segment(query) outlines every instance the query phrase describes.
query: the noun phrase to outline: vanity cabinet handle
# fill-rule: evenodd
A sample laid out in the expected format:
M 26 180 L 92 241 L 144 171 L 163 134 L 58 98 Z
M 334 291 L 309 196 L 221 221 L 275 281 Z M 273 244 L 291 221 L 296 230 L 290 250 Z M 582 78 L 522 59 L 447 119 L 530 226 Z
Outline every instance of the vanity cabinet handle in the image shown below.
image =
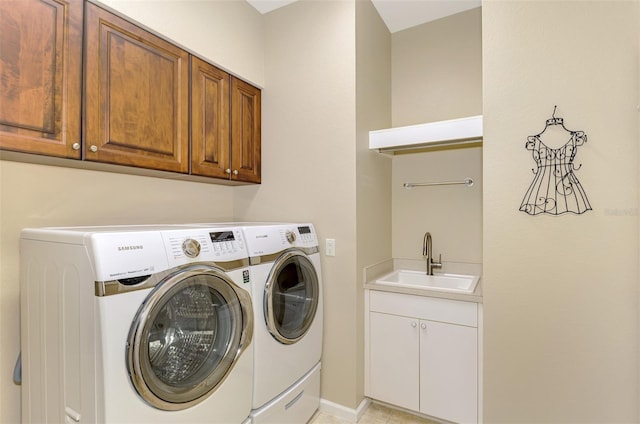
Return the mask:
M 412 327 L 415 328 L 417 327 L 417 324 L 414 320 L 411 324 Z
M 426 330 L 427 326 L 426 327 L 426 323 L 422 323 L 421 326 L 422 329 L 425 330 Z

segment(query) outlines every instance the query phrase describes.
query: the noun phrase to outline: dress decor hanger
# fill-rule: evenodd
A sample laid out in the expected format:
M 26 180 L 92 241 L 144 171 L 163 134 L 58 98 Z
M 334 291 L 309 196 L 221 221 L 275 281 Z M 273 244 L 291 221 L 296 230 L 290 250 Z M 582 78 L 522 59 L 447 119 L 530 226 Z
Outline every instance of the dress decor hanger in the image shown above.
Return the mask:
M 543 131 L 535 135 L 528 137 L 524 147 L 532 152 L 532 156 L 536 164 L 536 168 L 532 169 L 534 178 L 522 201 L 519 210 L 531 215 L 545 214 L 558 215 L 568 213 L 581 214 L 592 209 L 585 191 L 574 173 L 581 168 L 581 164 L 577 166 L 573 163 L 579 146 L 587 142 L 587 135 L 582 131 L 573 131 L 565 128 L 563 118 L 555 117 L 557 106 L 555 106 L 551 119 L 547 119 Z M 541 136 L 550 126 L 560 125 L 570 136 L 564 145 L 554 148 L 548 146 L 541 140 Z
M 564 122 L 563 118 L 556 118 L 555 116 L 557 108 L 557 104 L 556 106 L 555 104 L 553 113 L 551 118 L 546 120 L 545 127 L 542 132 L 536 135 L 539 136 L 543 134 L 550 126 L 559 125 L 566 131 L 570 133 L 574 133 L 575 132 L 568 129 L 564 126 Z

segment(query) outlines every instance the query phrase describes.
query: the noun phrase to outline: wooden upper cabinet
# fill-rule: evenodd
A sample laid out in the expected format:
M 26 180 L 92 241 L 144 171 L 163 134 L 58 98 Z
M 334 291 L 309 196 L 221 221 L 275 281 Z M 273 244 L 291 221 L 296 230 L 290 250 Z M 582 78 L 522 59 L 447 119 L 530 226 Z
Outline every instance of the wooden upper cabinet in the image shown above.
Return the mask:
M 254 183 L 261 182 L 261 93 L 259 89 L 192 55 L 179 47 L 92 3 L 81 0 L 0 0 L 0 149 L 85 160 Z
M 88 2 L 86 8 L 85 41 L 86 45 L 85 70 L 85 131 L 84 156 L 88 160 L 185 173 L 189 172 L 189 54 L 178 47 Z
M 82 28 L 83 0 L 0 0 L 0 148 L 10 150 L 54 156 L 80 158 L 81 114 Z
M 192 98 L 191 108 L 192 174 L 229 179 L 233 181 L 257 183 L 261 182 L 261 90 L 228 74 L 212 65 L 192 56 L 191 72 Z
M 197 175 L 221 178 L 229 178 L 230 172 L 230 167 L 229 104 L 229 74 L 192 55 L 191 60 L 191 168 L 191 174 Z
M 231 77 L 231 160 L 232 180 L 256 183 L 261 183 L 261 90 L 241 80 Z

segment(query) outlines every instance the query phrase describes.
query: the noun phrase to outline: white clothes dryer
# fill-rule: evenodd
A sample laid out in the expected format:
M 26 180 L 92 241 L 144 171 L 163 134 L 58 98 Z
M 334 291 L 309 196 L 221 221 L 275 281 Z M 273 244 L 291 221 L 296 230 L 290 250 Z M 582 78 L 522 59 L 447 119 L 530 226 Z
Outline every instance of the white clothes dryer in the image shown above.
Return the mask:
M 254 424 L 306 423 L 318 408 L 320 400 L 320 370 L 322 347 L 323 317 L 322 279 L 317 235 L 312 224 L 248 224 L 236 223 L 243 226 L 250 259 L 250 275 L 253 293 L 255 324 L 253 411 L 251 415 Z
M 253 316 L 246 244 L 240 229 L 175 226 L 135 226 L 26 229 L 21 232 L 21 313 L 23 382 L 22 387 L 22 419 L 24 423 L 40 422 L 91 423 L 240 423 L 248 421 L 251 409 L 253 378 Z

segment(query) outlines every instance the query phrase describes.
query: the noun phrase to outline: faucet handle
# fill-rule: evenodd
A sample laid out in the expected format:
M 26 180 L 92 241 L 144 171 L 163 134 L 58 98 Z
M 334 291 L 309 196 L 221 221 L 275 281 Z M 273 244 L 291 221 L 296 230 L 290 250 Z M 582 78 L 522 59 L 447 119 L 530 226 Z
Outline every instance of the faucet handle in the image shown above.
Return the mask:
M 432 262 L 432 267 L 441 268 L 442 266 L 442 261 L 441 254 L 439 254 L 439 260 L 437 262 L 433 261 Z

